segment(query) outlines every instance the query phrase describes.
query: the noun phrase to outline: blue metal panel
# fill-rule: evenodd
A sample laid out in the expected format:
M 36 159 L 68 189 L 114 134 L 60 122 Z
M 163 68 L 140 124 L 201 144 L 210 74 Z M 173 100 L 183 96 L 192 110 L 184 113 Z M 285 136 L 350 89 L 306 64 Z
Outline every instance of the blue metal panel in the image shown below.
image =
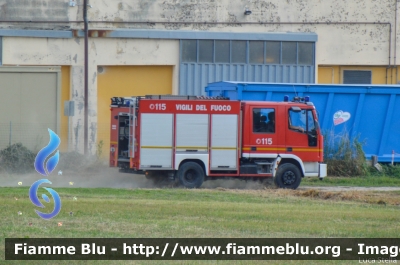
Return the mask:
M 386 141 L 384 148 L 383 155 L 384 157 L 386 154 L 386 150 L 393 150 L 398 154 L 400 154 L 399 146 L 400 136 L 399 131 L 400 133 L 400 120 L 399 116 L 400 110 L 400 97 L 398 93 L 397 94 L 393 93 L 391 96 L 390 105 L 393 101 L 394 102 L 393 106 L 390 106 L 389 111 L 391 112 L 391 116 L 387 121 L 385 125 L 386 126 L 388 126 L 388 134 L 383 136 Z M 399 161 L 400 159 L 399 160 L 400 155 L 396 156 L 397 160 L 395 161 Z
M 362 111 L 361 122 L 358 130 L 362 132 L 362 140 L 365 139 L 367 147 L 365 151 L 367 155 L 374 155 L 372 154 L 383 155 L 379 154 L 380 144 L 382 138 L 383 128 L 388 109 L 389 99 L 390 95 L 374 95 L 373 97 L 366 95 L 364 105 Z M 373 152 L 368 154 L 367 152 Z
M 351 137 L 359 137 L 360 142 L 365 140 L 364 151 L 368 160 L 373 155 L 378 155 L 379 162 L 390 162 L 392 157 L 392 151 L 400 154 L 400 118 L 397 117 L 400 112 L 400 87 L 389 85 L 334 85 L 278 83 L 234 82 L 218 82 L 207 85 L 206 89 L 207 95 L 214 96 L 222 95 L 235 99 L 265 101 L 263 100 L 282 101 L 284 95 L 288 95 L 292 97 L 296 95 L 302 96 L 309 95 L 311 99 L 318 111 L 321 127 L 325 132 L 329 132 L 335 135 L 342 135 L 347 132 Z M 342 111 L 342 118 L 344 118 L 343 122 L 335 124 L 334 114 L 340 111 Z M 284 75 L 291 78 L 292 67 L 287 67 L 284 71 Z M 394 160 L 400 163 L 400 155 L 396 155 Z M 347 120 L 343 112 L 351 114 Z

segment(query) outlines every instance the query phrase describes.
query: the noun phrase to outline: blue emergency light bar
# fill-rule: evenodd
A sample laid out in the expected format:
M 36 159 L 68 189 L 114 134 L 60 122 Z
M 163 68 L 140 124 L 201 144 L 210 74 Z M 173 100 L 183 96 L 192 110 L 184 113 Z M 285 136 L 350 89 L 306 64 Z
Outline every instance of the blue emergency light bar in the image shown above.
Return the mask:
M 284 102 L 288 102 L 289 101 L 289 97 L 290 96 L 286 95 L 284 97 Z
M 293 98 L 292 102 L 306 102 L 304 103 L 310 102 L 310 98 L 309 96 L 301 97 L 296 96 L 296 97 Z M 290 96 L 286 95 L 284 97 L 284 102 L 288 102 L 289 101 L 289 97 Z

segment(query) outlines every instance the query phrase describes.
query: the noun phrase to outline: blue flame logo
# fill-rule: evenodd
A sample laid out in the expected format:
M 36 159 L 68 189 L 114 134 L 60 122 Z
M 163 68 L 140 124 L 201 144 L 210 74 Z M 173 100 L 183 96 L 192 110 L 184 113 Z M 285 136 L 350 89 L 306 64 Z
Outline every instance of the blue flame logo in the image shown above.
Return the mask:
M 51 157 L 47 159 L 46 168 L 46 170 L 44 166 L 46 158 L 56 150 L 60 143 L 60 139 L 59 136 L 50 129 L 48 129 L 50 137 L 50 140 L 48 145 L 40 150 L 36 157 L 34 164 L 36 171 L 40 174 L 44 176 L 47 176 L 54 170 L 58 163 L 59 159 L 59 153 L 58 149 L 57 152 Z
M 37 210 L 34 211 L 42 218 L 45 219 L 50 219 L 54 217 L 60 212 L 61 208 L 61 200 L 57 192 L 50 188 L 43 187 L 52 195 L 52 196 L 54 200 L 54 208 L 52 212 L 50 213 L 43 213 Z M 38 207 L 45 208 L 45 206 L 40 202 L 38 197 L 37 194 L 38 189 L 41 184 L 46 183 L 53 184 L 47 179 L 41 179 L 32 184 L 29 191 L 29 197 L 33 204 L 37 206 Z M 49 197 L 45 194 L 42 194 L 42 197 L 45 202 L 49 203 L 50 201 Z
M 60 144 L 60 139 L 58 135 L 51 130 L 49 128 L 48 130 L 50 138 L 48 145 L 41 149 L 37 155 L 34 164 L 35 168 L 38 173 L 44 176 L 48 176 L 55 168 L 59 161 L 59 150 L 53 156 L 49 157 L 57 149 Z M 57 192 L 50 188 L 43 187 L 52 195 L 54 202 L 54 210 L 50 213 L 43 213 L 35 209 L 35 211 L 41 218 L 46 219 L 50 219 L 54 217 L 60 212 L 61 208 L 61 200 Z M 32 184 L 29 190 L 29 197 L 31 201 L 36 207 L 46 208 L 39 200 L 37 193 L 38 189 L 41 184 L 46 183 L 53 184 L 47 179 L 41 179 Z M 42 199 L 47 203 L 51 202 L 49 198 L 46 194 L 42 194 Z

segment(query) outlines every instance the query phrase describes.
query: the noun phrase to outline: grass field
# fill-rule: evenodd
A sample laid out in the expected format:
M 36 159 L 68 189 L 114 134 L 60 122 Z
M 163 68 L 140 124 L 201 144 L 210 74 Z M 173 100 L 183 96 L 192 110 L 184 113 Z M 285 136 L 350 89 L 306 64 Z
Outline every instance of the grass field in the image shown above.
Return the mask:
M 400 192 L 362 192 L 358 191 L 346 192 L 323 192 L 316 190 L 301 190 L 296 191 L 271 189 L 257 190 L 201 189 L 197 190 L 175 189 L 116 189 L 56 188 L 62 200 L 62 208 L 60 214 L 50 221 L 41 220 L 34 211 L 34 207 L 28 197 L 28 187 L 0 188 L 0 211 L 2 218 L 0 225 L 0 236 L 2 237 L 1 254 L 4 260 L 4 238 L 69 237 L 73 238 L 86 237 L 127 238 L 190 237 L 215 238 L 232 237 L 249 238 L 253 237 L 282 238 L 337 237 L 376 238 L 381 237 L 400 238 Z M 17 260 L 9 264 L 187 264 L 350 264 L 355 264 L 359 261 L 209 261 L 103 261 L 98 262 L 76 261 L 58 261 L 47 263 L 43 261 L 22 262 Z M 23 215 L 17 215 L 19 210 Z M 62 227 L 57 225 L 62 221 Z
M 311 186 L 348 186 L 371 187 L 400 187 L 400 177 L 388 176 L 376 176 L 354 177 L 334 177 L 330 176 L 321 181 L 317 178 L 303 178 L 301 185 L 306 186 L 304 185 Z

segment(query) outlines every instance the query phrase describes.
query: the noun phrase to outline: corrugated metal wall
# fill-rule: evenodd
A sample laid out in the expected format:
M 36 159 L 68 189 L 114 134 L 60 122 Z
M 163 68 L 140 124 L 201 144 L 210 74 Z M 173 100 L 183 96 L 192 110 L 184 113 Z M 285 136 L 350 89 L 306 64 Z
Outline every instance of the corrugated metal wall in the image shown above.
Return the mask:
M 219 64 L 209 63 L 205 64 L 193 63 L 180 63 L 180 72 L 179 95 L 205 95 L 204 89 L 208 83 L 222 81 L 264 82 L 285 83 L 315 83 L 315 66 L 303 65 L 272 65 L 266 64 L 262 65 L 240 64 Z

